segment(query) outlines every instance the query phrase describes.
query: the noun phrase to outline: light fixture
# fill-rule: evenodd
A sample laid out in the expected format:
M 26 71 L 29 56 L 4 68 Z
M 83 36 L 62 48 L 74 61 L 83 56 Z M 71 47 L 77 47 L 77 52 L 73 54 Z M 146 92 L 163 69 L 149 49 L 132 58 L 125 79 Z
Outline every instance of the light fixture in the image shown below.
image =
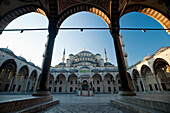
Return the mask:
M 22 29 L 20 33 L 23 33 L 24 29 L 23 31 Z
M 142 32 L 146 32 L 146 30 L 144 29 L 142 29 Z
M 80 31 L 83 32 L 83 28 L 81 28 Z

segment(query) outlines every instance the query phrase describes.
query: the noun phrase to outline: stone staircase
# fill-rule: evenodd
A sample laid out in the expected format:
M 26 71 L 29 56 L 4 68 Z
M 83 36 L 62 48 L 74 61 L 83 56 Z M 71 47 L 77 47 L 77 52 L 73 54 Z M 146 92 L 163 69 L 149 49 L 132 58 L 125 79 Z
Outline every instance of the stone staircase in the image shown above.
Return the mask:
M 167 112 L 165 113 L 170 113 L 170 102 L 159 101 L 148 99 L 139 98 L 129 97 L 120 97 L 122 96 L 118 97 L 117 99 L 111 100 L 110 101 L 111 104 L 117 105 L 121 107 L 123 107 L 129 110 L 133 111 L 137 113 L 162 113 Z
M 18 99 L 12 100 L 1 102 L 0 103 L 0 113 L 18 113 L 16 112 L 23 113 L 27 113 L 39 111 L 41 110 L 57 104 L 59 103 L 59 100 L 53 100 L 53 97 L 51 96 L 44 96 L 42 97 L 35 97 Z

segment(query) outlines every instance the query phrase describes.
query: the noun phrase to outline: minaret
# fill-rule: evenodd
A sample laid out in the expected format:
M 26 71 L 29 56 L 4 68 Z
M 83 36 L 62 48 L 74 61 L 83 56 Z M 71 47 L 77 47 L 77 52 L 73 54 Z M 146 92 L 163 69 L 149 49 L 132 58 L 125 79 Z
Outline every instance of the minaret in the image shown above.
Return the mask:
M 104 47 L 104 52 L 105 58 L 105 62 L 107 62 L 108 58 L 107 59 L 106 49 Z
M 127 53 L 125 51 L 125 43 L 124 45 L 122 38 L 122 36 L 119 32 L 119 36 L 121 44 L 123 54 L 125 62 L 126 68 L 128 68 Z
M 62 61 L 64 62 L 65 60 L 65 48 L 64 48 Z

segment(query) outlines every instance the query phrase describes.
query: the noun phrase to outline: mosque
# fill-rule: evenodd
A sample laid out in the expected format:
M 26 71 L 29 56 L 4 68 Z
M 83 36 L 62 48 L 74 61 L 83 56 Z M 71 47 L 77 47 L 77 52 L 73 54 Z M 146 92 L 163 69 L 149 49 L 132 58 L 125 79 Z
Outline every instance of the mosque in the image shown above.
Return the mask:
M 120 79 L 119 74 L 118 67 L 109 62 L 108 61 L 106 49 L 104 49 L 104 54 L 105 58 L 103 59 L 100 54 L 94 54 L 89 51 L 85 50 L 85 49 L 76 54 L 70 54 L 65 62 L 65 48 L 63 54 L 62 62 L 55 66 L 50 68 L 50 73 L 48 86 L 50 93 L 74 93 L 78 95 L 87 95 L 89 96 L 95 93 L 118 93 L 121 88 Z M 122 48 L 127 69 L 128 80 L 130 88 L 134 91 L 139 93 L 144 92 L 150 92 L 170 91 L 170 47 L 163 47 L 158 50 L 154 55 L 148 55 L 142 60 L 131 66 L 128 66 L 127 58 L 127 54 L 124 48 L 125 46 L 122 41 L 122 36 L 120 36 Z M 42 71 L 40 67 L 34 65 L 34 63 L 26 61 L 26 59 L 21 56 L 16 56 L 10 49 L 6 48 L 0 48 L 0 92 L 12 92 L 16 93 L 27 92 L 34 92 L 39 87 L 41 76 Z

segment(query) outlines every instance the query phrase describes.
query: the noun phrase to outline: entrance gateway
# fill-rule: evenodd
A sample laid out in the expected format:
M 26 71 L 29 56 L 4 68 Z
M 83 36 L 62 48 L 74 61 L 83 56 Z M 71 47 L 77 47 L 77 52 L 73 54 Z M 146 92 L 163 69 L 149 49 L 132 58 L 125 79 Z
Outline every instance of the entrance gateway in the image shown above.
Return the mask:
M 80 96 L 93 96 L 93 89 L 92 91 L 93 87 L 92 84 L 93 80 L 91 76 L 90 75 L 90 71 L 89 67 L 85 66 L 81 67 L 79 71 L 80 75 L 80 77 L 78 79 L 78 90 L 77 95 Z

